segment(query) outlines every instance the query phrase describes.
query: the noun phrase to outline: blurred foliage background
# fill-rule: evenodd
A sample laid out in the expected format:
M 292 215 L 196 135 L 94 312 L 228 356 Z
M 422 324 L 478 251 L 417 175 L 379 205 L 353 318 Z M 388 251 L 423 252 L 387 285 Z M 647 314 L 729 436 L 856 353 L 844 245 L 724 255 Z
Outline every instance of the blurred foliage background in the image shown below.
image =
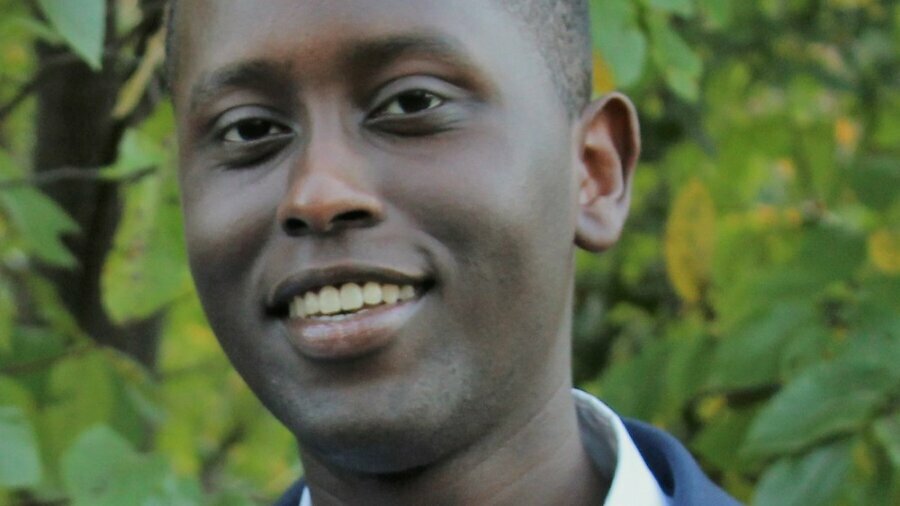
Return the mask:
M 900 109 L 900 5 L 889 0 L 594 0 L 596 93 L 622 88 L 634 99 L 643 118 L 645 153 L 635 181 L 634 212 L 620 246 L 600 256 L 579 255 L 575 340 L 576 381 L 624 414 L 651 421 L 681 437 L 716 481 L 742 500 L 762 505 L 900 505 Z M 261 407 L 227 363 L 206 324 L 189 279 L 180 227 L 172 111 L 165 97 L 161 67 L 164 57 L 161 0 L 0 0 L 0 503 L 17 505 L 254 504 L 269 502 L 301 473 L 293 439 Z

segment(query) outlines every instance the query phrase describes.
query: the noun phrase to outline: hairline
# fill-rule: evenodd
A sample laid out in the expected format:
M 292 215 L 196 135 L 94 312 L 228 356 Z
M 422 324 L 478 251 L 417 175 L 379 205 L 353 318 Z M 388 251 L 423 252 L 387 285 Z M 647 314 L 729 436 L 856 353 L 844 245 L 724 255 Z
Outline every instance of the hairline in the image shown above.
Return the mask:
M 588 5 L 587 0 L 491 0 L 498 4 L 517 20 L 526 37 L 535 44 L 557 94 L 568 114 L 574 116 L 580 113 L 590 100 L 592 87 L 593 72 L 590 54 L 590 37 Z M 166 57 L 164 70 L 166 86 L 171 91 L 177 65 L 175 17 L 178 0 L 168 0 L 165 12 L 165 51 Z M 583 16 L 582 26 L 572 28 L 555 26 L 549 34 L 557 40 L 549 41 L 544 39 L 539 31 L 538 21 L 532 18 L 551 10 L 564 10 L 558 17 L 564 17 L 568 14 L 569 20 L 562 20 L 552 17 L 553 24 L 573 23 L 573 19 L 579 15 Z M 562 35 L 576 39 L 563 42 L 558 40 Z M 540 2 L 552 2 L 552 6 L 539 7 Z

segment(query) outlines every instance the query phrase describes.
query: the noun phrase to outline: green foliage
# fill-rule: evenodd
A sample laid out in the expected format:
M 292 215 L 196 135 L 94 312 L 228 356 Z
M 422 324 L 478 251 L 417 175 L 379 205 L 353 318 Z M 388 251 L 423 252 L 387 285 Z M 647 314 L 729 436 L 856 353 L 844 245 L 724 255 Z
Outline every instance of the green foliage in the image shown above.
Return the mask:
M 75 267 L 75 259 L 61 242 L 62 236 L 77 232 L 79 227 L 54 201 L 35 189 L 23 186 L 9 189 L 0 194 L 0 205 L 5 211 L 11 224 L 18 232 L 23 250 L 38 259 L 49 264 L 64 267 Z M 0 177 L 11 180 L 16 172 L 12 169 L 13 161 L 0 151 Z
M 34 432 L 27 418 L 19 408 L 13 407 L 0 407 L 0 452 L 4 457 L 0 462 L 0 485 L 7 487 L 24 487 L 33 486 L 39 483 L 41 478 L 41 466 L 38 448 Z
M 122 177 L 148 167 L 159 168 L 154 173 L 128 186 L 124 191 L 125 206 L 122 222 L 116 235 L 113 248 L 107 258 L 102 280 L 105 307 L 114 321 L 121 323 L 145 318 L 159 311 L 179 296 L 190 293 L 189 281 L 184 268 L 187 262 L 184 252 L 183 235 L 181 230 L 179 200 L 175 184 L 174 155 L 175 149 L 169 136 L 173 121 L 170 108 L 161 106 L 159 111 L 142 125 L 140 131 L 129 131 L 122 141 L 118 163 L 108 171 L 108 175 Z
M 900 6 L 886 0 L 781 1 L 695 0 L 592 0 L 598 93 L 619 87 L 631 94 L 641 114 L 646 151 L 635 177 L 632 218 L 618 246 L 600 256 L 579 255 L 575 322 L 575 375 L 579 385 L 600 395 L 623 415 L 640 417 L 676 433 L 699 457 L 702 463 L 731 493 L 753 504 L 900 504 L 900 247 Z M 41 20 L 21 2 L 0 0 L 0 107 L 39 73 L 32 46 L 37 40 L 66 46 L 96 69 L 105 60 L 121 85 L 111 121 L 125 129 L 114 164 L 95 170 L 96 180 L 116 185 L 123 210 L 98 276 L 104 313 L 115 326 L 115 337 L 88 335 L 56 291 L 52 273 L 84 270 L 71 244 L 96 232 L 78 224 L 32 180 L 34 101 L 25 100 L 0 123 L 0 503 L 143 504 L 252 504 L 268 502 L 300 474 L 293 437 L 266 413 L 222 356 L 189 282 L 179 211 L 172 110 L 158 99 L 160 33 L 150 35 L 142 53 L 134 35 L 148 15 L 134 2 L 75 1 L 39 1 Z M 157 360 L 147 363 L 128 353 L 129 328 L 150 321 L 159 327 Z M 115 41 L 106 36 L 107 24 L 115 27 Z
M 816 2 L 658 1 L 632 2 L 627 19 L 650 43 L 650 65 L 637 80 L 616 80 L 618 64 L 610 46 L 598 46 L 615 84 L 627 87 L 642 113 L 647 150 L 637 178 L 631 224 L 620 244 L 600 261 L 579 260 L 578 314 L 590 314 L 595 323 L 586 329 L 576 315 L 576 375 L 585 387 L 601 395 L 622 413 L 647 419 L 678 434 L 737 497 L 758 504 L 894 504 L 900 501 L 900 468 L 897 464 L 900 364 L 900 94 L 899 7 L 890 2 L 866 1 Z M 642 236 L 666 235 L 650 255 Z M 594 20 L 596 30 L 617 22 L 608 13 L 605 22 Z
M 37 0 L 42 11 L 58 34 L 67 44 L 93 68 L 97 69 L 101 67 L 104 48 L 105 25 L 106 21 L 106 0 L 79 0 L 75 2 L 68 0 Z

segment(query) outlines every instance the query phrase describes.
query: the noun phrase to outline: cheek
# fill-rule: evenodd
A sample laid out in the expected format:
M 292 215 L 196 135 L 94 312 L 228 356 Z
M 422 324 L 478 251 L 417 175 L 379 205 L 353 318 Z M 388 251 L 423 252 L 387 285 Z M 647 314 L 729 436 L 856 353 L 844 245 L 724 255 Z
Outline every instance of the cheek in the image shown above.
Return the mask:
M 476 361 L 494 360 L 501 354 L 532 353 L 536 356 L 553 343 L 565 317 L 575 225 L 570 203 L 573 197 L 567 149 L 549 150 L 546 146 L 568 145 L 550 137 L 537 142 L 512 142 L 509 138 L 487 132 L 474 136 L 445 149 L 432 150 L 429 158 L 403 177 L 406 191 L 393 197 L 439 244 L 444 277 L 441 281 L 441 295 L 457 333 L 464 336 Z M 523 334 L 545 339 L 542 343 L 526 349 L 520 345 Z M 506 359 L 495 363 L 495 367 L 511 361 Z
M 226 302 L 235 299 L 227 294 L 250 293 L 249 276 L 274 224 L 277 195 L 273 191 L 278 187 L 275 182 L 261 181 L 257 184 L 241 184 L 240 177 L 229 176 L 213 176 L 204 182 L 186 181 L 183 189 L 185 228 L 190 263 L 200 297 L 205 300 L 213 298 Z

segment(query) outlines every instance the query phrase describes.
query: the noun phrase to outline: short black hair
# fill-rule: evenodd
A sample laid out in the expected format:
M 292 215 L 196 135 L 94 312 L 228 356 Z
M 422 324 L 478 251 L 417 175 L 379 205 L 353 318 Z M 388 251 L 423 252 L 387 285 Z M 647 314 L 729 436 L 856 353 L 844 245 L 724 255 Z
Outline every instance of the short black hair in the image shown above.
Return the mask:
M 592 89 L 592 54 L 588 0 L 496 0 L 523 22 L 523 26 L 534 37 L 562 100 L 571 115 L 579 114 L 590 101 Z M 167 56 L 166 76 L 169 81 L 174 75 L 175 16 L 177 0 L 169 0 L 167 14 L 166 52 Z

